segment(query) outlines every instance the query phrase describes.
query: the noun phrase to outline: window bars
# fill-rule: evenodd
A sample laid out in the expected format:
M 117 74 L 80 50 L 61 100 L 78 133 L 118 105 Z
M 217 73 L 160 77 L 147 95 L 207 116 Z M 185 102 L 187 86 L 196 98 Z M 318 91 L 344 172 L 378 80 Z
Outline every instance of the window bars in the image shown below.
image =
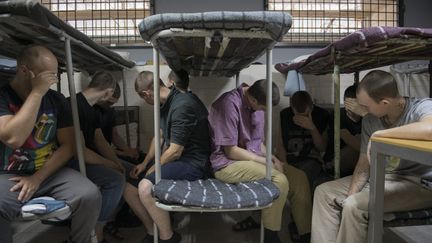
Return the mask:
M 399 22 L 399 0 L 266 0 L 266 10 L 275 11 L 285 11 L 291 14 L 293 18 L 293 24 L 291 29 L 282 41 L 292 44 L 327 44 L 359 29 L 375 26 L 386 26 L 397 27 Z
M 144 18 L 153 14 L 153 0 L 41 0 L 41 3 L 50 10 L 57 16 L 78 30 L 82 32 L 91 38 L 96 42 L 103 45 L 109 45 L 113 46 L 120 45 L 124 45 L 129 46 L 138 43 L 142 43 L 142 39 L 137 28 L 138 23 Z

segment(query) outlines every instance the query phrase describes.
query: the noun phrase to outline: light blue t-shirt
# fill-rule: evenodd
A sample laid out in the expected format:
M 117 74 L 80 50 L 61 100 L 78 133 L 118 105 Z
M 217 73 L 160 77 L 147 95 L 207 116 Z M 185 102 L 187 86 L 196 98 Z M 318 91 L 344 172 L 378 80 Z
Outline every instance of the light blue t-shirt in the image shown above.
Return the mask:
M 362 125 L 361 153 L 367 154 L 367 148 L 370 137 L 375 131 L 387 129 L 401 126 L 419 121 L 427 116 L 432 116 L 432 99 L 428 98 L 423 99 L 413 98 L 406 98 L 406 105 L 403 114 L 398 121 L 391 126 L 387 126 L 382 119 L 369 114 L 364 117 Z M 408 160 L 402 160 L 399 158 L 392 156 L 386 156 L 386 173 L 392 173 L 404 175 L 408 175 L 420 177 L 428 180 L 432 180 L 432 167 L 424 165 Z

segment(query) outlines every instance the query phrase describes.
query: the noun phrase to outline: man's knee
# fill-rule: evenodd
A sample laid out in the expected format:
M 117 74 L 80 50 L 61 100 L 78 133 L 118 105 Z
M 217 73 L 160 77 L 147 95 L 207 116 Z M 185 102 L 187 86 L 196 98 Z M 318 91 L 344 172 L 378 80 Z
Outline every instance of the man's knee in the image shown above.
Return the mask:
M 357 193 L 350 196 L 345 199 L 343 205 L 343 212 L 344 214 L 349 213 L 351 214 L 356 212 L 363 211 L 367 211 L 367 203 L 364 198 L 361 198 L 361 194 Z
M 313 195 L 314 195 L 314 202 L 315 200 L 319 200 L 328 199 L 325 201 L 328 201 L 330 193 L 329 195 L 329 193 L 332 189 L 333 186 L 328 182 L 329 183 L 325 183 L 321 184 L 318 186 L 316 188 Z
M 11 200 L 6 200 L 7 197 L 2 194 L 4 198 L 0 199 L 0 218 L 5 219 L 3 220 L 11 221 L 18 217 L 20 209 L 20 204 L 16 199 L 16 203 Z
M 289 183 L 289 187 L 290 193 L 295 194 L 300 194 L 298 193 L 304 194 L 306 191 L 308 195 L 309 193 L 310 195 L 310 188 L 308 179 L 304 171 L 303 171 L 292 166 L 285 166 L 284 169 L 284 173 L 285 173 Z
M 92 209 L 100 209 L 102 202 L 102 197 L 99 189 L 95 184 L 91 183 L 87 183 L 86 186 L 82 186 L 79 191 L 76 195 L 79 200 L 81 205 L 86 205 L 86 207 L 88 207 Z
M 138 186 L 138 190 L 140 197 L 146 198 L 151 197 L 151 193 L 153 185 L 154 184 L 150 181 L 146 179 L 141 180 L 141 181 Z
M 289 184 L 288 180 L 284 174 L 282 173 L 277 173 L 272 176 L 272 181 L 280 191 L 280 194 L 287 194 L 289 189 Z

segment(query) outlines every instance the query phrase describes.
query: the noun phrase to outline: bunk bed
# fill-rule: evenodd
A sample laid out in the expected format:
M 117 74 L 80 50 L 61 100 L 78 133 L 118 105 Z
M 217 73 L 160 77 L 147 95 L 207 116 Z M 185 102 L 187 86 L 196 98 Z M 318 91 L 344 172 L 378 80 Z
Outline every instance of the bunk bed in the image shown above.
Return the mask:
M 284 74 L 291 70 L 295 70 L 301 73 L 319 75 L 333 73 L 334 89 L 334 128 L 335 132 L 334 136 L 335 152 L 335 177 L 339 178 L 340 158 L 340 111 L 339 107 L 340 101 L 340 73 L 355 73 L 355 81 L 359 83 L 358 74 L 361 71 L 407 61 L 413 60 L 432 60 L 432 29 L 428 28 L 424 29 L 420 28 L 398 27 L 382 27 L 378 26 L 360 30 L 332 43 L 315 53 L 300 61 L 292 63 L 279 63 L 274 66 L 278 71 Z M 425 223 L 430 224 L 431 218 L 426 216 L 430 215 L 431 209 L 427 209 L 408 213 L 398 213 L 385 215 L 384 218 L 388 220 L 399 219 L 399 222 L 390 222 L 385 224 L 393 226 L 404 224 L 412 224 Z M 373 213 L 370 215 L 369 236 L 369 241 L 380 242 L 380 237 L 382 234 L 382 224 L 377 226 L 375 218 L 382 223 L 382 216 Z M 370 188 L 371 194 L 369 208 L 378 207 L 382 208 L 382 200 L 376 204 L 374 193 L 379 190 L 374 187 L 376 170 L 371 165 L 371 175 Z M 432 61 L 430 61 L 429 67 L 430 81 L 430 97 L 432 94 Z
M 267 96 L 266 129 L 267 169 L 266 178 L 269 182 L 272 167 L 271 162 L 271 135 L 272 127 L 271 116 L 272 112 L 271 99 L 271 87 L 272 79 L 271 72 L 272 48 L 287 32 L 291 26 L 291 18 L 288 14 L 277 12 L 207 12 L 203 13 L 194 13 L 160 14 L 145 18 L 139 25 L 141 35 L 145 41 L 149 41 L 153 45 L 154 81 L 154 107 L 159 107 L 159 53 L 162 55 L 172 70 L 185 70 L 192 76 L 214 76 L 231 77 L 236 75 L 236 83 L 238 87 L 239 72 L 250 65 L 254 60 L 266 53 L 267 65 Z M 182 200 L 165 201 L 163 196 L 170 186 L 181 181 L 161 180 L 160 171 L 160 146 L 155 144 L 156 183 L 154 189 L 156 195 L 158 199 L 157 206 L 168 211 L 209 212 L 215 212 L 249 210 L 260 210 L 269 206 L 276 196 L 273 192 L 267 197 L 268 201 L 258 203 L 254 205 L 245 205 L 238 207 L 238 204 L 228 205 L 220 203 L 219 190 L 212 190 L 216 182 L 212 179 L 205 181 L 200 180 L 195 183 L 196 187 L 187 185 L 175 187 L 181 189 L 190 187 L 194 191 L 215 191 L 215 201 L 208 202 L 204 205 L 200 202 L 194 203 L 189 199 L 186 206 Z M 160 141 L 159 126 L 159 109 L 154 108 L 155 142 Z M 264 238 L 264 230 L 261 223 L 261 243 Z M 217 188 L 225 187 L 230 188 L 229 184 L 221 183 Z M 158 227 L 154 227 L 156 237 Z M 225 194 L 221 197 L 229 197 L 230 195 Z
M 339 112 L 340 96 L 340 73 L 356 73 L 356 82 L 358 82 L 358 72 L 361 71 L 410 60 L 432 60 L 432 29 L 426 29 L 402 27 L 382 27 L 378 26 L 360 30 L 332 43 L 320 50 L 304 59 L 297 62 L 289 63 L 279 63 L 275 65 L 276 70 L 284 74 L 291 70 L 296 70 L 301 73 L 306 74 L 320 75 L 333 73 L 334 87 L 335 141 L 335 178 L 339 177 L 339 168 L 340 152 L 339 136 L 340 116 Z M 430 88 L 432 95 L 432 85 Z M 431 64 L 429 69 L 431 72 Z
M 49 48 L 57 56 L 60 71 L 65 71 L 67 74 L 71 99 L 75 137 L 80 137 L 80 131 L 78 114 L 77 110 L 75 86 L 73 75 L 74 70 L 86 71 L 91 74 L 97 70 L 102 69 L 106 70 L 119 71 L 133 67 L 135 63 L 131 61 L 123 59 L 120 55 L 94 42 L 84 34 L 76 30 L 69 25 L 58 18 L 36 0 L 11 0 L 11 1 L 0 1 L 0 55 L 10 58 L 15 59 L 20 50 L 26 46 L 32 44 L 40 44 Z M 80 168 L 81 172 L 85 175 L 85 168 L 81 141 L 77 138 L 77 149 Z M 125 86 L 125 82 L 123 82 L 124 86 L 124 92 L 126 91 Z M 22 238 L 18 241 L 22 242 Z

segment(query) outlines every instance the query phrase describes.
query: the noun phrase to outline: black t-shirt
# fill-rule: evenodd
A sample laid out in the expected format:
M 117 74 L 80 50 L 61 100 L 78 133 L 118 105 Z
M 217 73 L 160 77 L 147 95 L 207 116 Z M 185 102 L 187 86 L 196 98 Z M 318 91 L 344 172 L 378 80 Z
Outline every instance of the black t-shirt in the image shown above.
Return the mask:
M 99 117 L 96 112 L 93 106 L 90 105 L 82 93 L 76 94 L 77 100 L 78 111 L 80 123 L 80 127 L 84 137 L 86 147 L 96 152 L 98 152 L 94 142 L 95 136 L 95 130 L 100 127 Z M 70 103 L 70 96 L 68 99 Z
M 94 107 L 94 109 L 98 117 L 100 124 L 99 124 L 103 134 L 108 143 L 111 144 L 112 142 L 112 130 L 115 125 L 115 113 L 114 108 L 110 107 L 106 108 L 96 104 Z
M 282 138 L 284 147 L 287 154 L 287 158 L 288 162 L 292 163 L 298 162 L 307 158 L 312 158 L 316 159 L 321 160 L 320 152 L 316 148 L 313 143 L 312 137 L 310 131 L 299 126 L 294 123 L 293 120 L 294 114 L 290 106 L 284 109 L 280 112 L 281 124 Z M 329 119 L 329 113 L 325 110 L 315 105 L 312 111 L 312 119 L 319 132 L 323 134 L 326 129 L 328 125 Z
M 205 171 L 209 168 L 210 140 L 208 126 L 208 112 L 203 103 L 193 93 L 183 93 L 173 87 L 166 101 L 160 108 L 160 117 L 161 115 L 160 125 L 163 132 L 164 145 L 168 146 L 171 142 L 185 147 L 179 160 L 189 162 L 194 166 L 204 171 Z
M 32 174 L 43 166 L 58 146 L 57 141 L 57 130 L 61 128 L 72 127 L 72 117 L 69 104 L 63 95 L 53 90 L 49 90 L 42 98 L 34 127 L 23 145 L 19 148 L 14 149 L 0 142 L 0 173 Z M 9 84 L 0 89 L 0 116 L 7 115 L 15 115 L 21 108 L 23 104 L 23 100 L 19 97 Z
M 340 108 L 340 129 L 346 129 L 351 133 L 349 134 L 354 135 L 361 134 L 361 131 L 362 119 L 358 120 L 360 121 L 355 122 L 350 119 L 346 113 L 345 108 Z M 329 124 L 328 141 L 326 152 L 324 157 L 324 161 L 329 161 L 333 160 L 334 156 L 334 118 L 333 120 L 334 114 L 332 114 Z M 340 142 L 340 147 L 342 148 L 346 146 L 345 142 L 341 139 Z

